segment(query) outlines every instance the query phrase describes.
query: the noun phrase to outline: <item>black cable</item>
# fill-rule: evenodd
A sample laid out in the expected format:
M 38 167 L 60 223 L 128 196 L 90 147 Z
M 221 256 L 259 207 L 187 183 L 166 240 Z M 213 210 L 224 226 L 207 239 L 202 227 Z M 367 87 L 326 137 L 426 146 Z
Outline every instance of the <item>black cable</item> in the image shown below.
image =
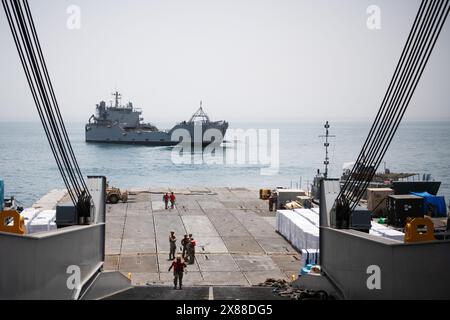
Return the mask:
M 27 27 L 24 21 L 23 14 L 21 10 L 20 2 L 18 0 L 12 1 L 13 5 L 13 11 L 21 34 L 24 47 L 29 57 L 29 62 L 34 75 L 34 83 L 38 90 L 44 109 L 55 143 L 63 162 L 65 170 L 68 174 L 69 179 L 78 196 L 81 192 L 80 187 L 71 170 L 70 163 L 61 141 L 52 111 L 49 105 L 49 101 L 42 78 L 41 71 L 36 59 L 34 49 L 31 42 Z
M 449 10 L 445 10 L 445 5 L 443 10 L 441 12 L 442 5 L 438 7 L 437 16 L 439 16 L 439 22 L 435 25 L 434 23 L 431 29 L 432 33 L 431 38 L 427 39 L 427 44 L 425 48 L 424 54 L 420 56 L 421 61 L 417 63 L 418 67 L 417 72 L 415 69 L 415 74 L 411 85 L 409 88 L 405 98 L 400 100 L 401 105 L 400 112 L 397 116 L 394 123 L 394 127 L 390 130 L 387 143 L 384 145 L 375 161 L 377 168 L 382 160 L 386 152 L 388 147 L 392 140 L 404 114 L 409 103 L 415 90 L 428 60 L 430 56 L 431 52 L 430 48 L 433 48 L 436 41 L 437 37 L 435 39 L 436 31 L 441 29 L 443 25 L 439 26 L 440 22 L 445 14 Z M 373 174 L 370 178 L 370 180 L 364 181 L 364 187 L 360 190 L 360 194 L 356 196 L 356 201 L 360 200 L 365 189 L 370 182 L 373 177 Z M 356 205 L 354 202 L 353 209 Z
M 2 0 L 2 1 L 7 18 L 9 24 L 12 31 L 14 41 L 18 50 L 19 56 L 25 72 L 28 83 L 29 83 L 33 98 L 36 104 L 40 118 L 47 136 L 49 135 L 48 128 L 46 124 L 42 118 L 43 116 L 39 107 L 38 108 L 39 103 L 34 88 L 31 84 L 31 77 L 27 68 L 25 59 L 22 52 L 21 53 L 19 41 L 15 28 L 13 26 L 13 22 L 12 17 L 7 4 L 6 0 Z M 51 142 L 50 145 L 52 152 L 55 156 L 58 168 L 66 186 L 67 187 L 69 186 L 62 168 L 59 158 L 56 157 L 56 154 L 54 148 L 54 146 Z M 69 194 L 72 200 L 74 198 L 69 188 Z
M 68 137 L 67 131 L 62 118 L 60 111 L 59 105 L 56 98 L 51 80 L 49 76 L 47 67 L 42 52 L 39 39 L 37 33 L 34 22 L 29 5 L 28 0 L 24 0 L 25 7 L 28 19 L 35 42 L 37 44 L 37 48 L 40 60 L 43 66 L 44 74 L 46 78 L 52 99 L 54 104 L 65 141 L 71 156 L 73 160 L 73 164 L 77 172 L 79 178 L 83 186 L 84 190 L 86 190 L 88 195 L 90 195 L 79 166 L 76 160 L 70 141 Z
M 393 133 L 393 129 L 398 121 L 400 121 L 399 116 L 402 112 L 402 108 L 406 107 L 403 102 L 409 94 L 411 86 L 413 85 L 420 65 L 418 61 L 423 60 L 424 49 L 428 48 L 430 44 L 429 40 L 431 39 L 430 33 L 434 28 L 434 24 L 441 8 L 442 8 L 442 1 L 440 6 L 434 8 L 432 18 L 433 24 L 428 24 L 429 18 L 424 22 L 425 27 L 421 31 L 419 35 L 421 39 L 417 39 L 419 44 L 411 51 L 410 58 L 413 57 L 413 60 L 409 59 L 406 67 L 407 69 L 401 80 L 404 80 L 401 85 L 397 89 L 391 104 L 395 105 L 395 112 L 391 113 L 389 121 L 392 123 L 388 126 L 386 126 L 381 130 L 382 138 L 374 147 L 376 150 L 372 157 L 369 157 L 369 163 L 373 164 L 377 167 L 381 161 L 379 154 L 385 148 L 386 148 Z M 363 184 L 368 184 L 373 177 L 374 172 L 372 169 L 367 179 L 363 180 Z M 364 187 L 359 191 L 364 193 Z M 422 37 L 425 31 L 425 35 L 422 39 Z
M 404 68 L 403 68 L 405 61 L 409 61 L 410 57 L 410 47 L 412 42 L 414 42 L 413 47 L 416 43 L 416 32 L 422 18 L 423 10 L 420 15 L 416 16 L 418 22 L 411 31 L 410 35 L 413 36 L 408 38 L 409 42 L 408 41 L 404 48 L 406 49 L 405 54 L 399 62 L 398 66 L 400 66 L 399 71 L 393 78 L 395 84 L 390 88 L 389 88 L 386 96 L 388 97 L 386 104 L 382 107 L 383 111 L 380 117 L 380 121 L 375 131 L 369 134 L 368 139 L 369 143 L 366 149 L 363 149 L 360 153 L 362 162 L 356 162 L 355 169 L 358 169 L 358 175 L 364 179 L 365 175 L 367 175 L 372 168 L 371 156 L 374 149 L 373 143 L 381 140 L 380 130 L 384 129 L 386 125 L 390 124 L 388 121 L 393 109 L 391 97 L 392 97 L 392 89 L 395 88 L 394 95 L 398 92 L 399 86 L 398 84 L 402 82 L 404 77 Z M 342 191 L 346 193 L 346 198 L 355 189 L 358 183 L 359 179 L 355 179 L 351 181 L 351 185 Z M 427 16 L 429 12 L 429 7 L 426 14 Z M 398 79 L 400 73 L 400 81 Z
M 378 166 L 387 151 L 388 147 L 392 140 L 400 124 L 402 118 L 417 86 L 429 59 L 432 51 L 436 43 L 445 21 L 448 15 L 450 7 L 447 7 L 449 1 L 447 3 L 442 11 L 439 15 L 439 21 L 435 28 L 433 27 L 434 30 L 432 35 L 431 40 L 426 49 L 425 55 L 420 64 L 418 73 L 416 73 L 413 83 L 412 87 L 409 89 L 407 97 L 403 103 L 401 114 L 399 116 L 398 121 L 396 121 L 395 126 L 392 130 L 392 134 L 390 135 L 389 140 L 387 144 L 381 152 L 377 161 Z M 361 198 L 362 194 L 360 194 L 357 199 L 358 202 Z M 366 188 L 370 181 L 365 181 Z M 357 203 L 354 203 L 352 208 L 356 207 Z M 442 19 L 443 23 L 440 23 Z M 363 192 L 365 188 L 361 191 Z
M 354 166 L 351 171 L 349 177 L 345 182 L 343 187 L 339 193 L 338 198 L 340 198 L 345 190 L 348 189 L 348 185 L 351 181 L 351 177 L 355 174 L 356 164 L 360 163 L 374 131 L 378 125 L 385 108 L 386 102 L 389 98 L 391 90 L 395 82 L 400 68 L 403 62 L 404 57 L 408 49 L 411 38 L 415 32 L 416 28 L 419 18 L 422 14 L 425 2 L 426 1 L 422 0 L 419 10 L 416 16 L 413 24 L 412 29 L 408 36 L 407 42 L 403 49 L 392 78 L 388 87 L 388 89 L 383 99 L 381 106 L 378 111 L 374 121 L 364 143 L 361 151 L 359 154 Z
M 449 12 L 449 0 L 429 2 L 423 0 L 417 14 L 393 76 L 376 117 L 356 162 L 338 195 L 336 202 L 336 218 L 344 218 L 342 208 L 354 210 L 377 170 L 395 134 L 404 115 L 442 29 Z M 425 17 L 423 15 L 426 10 Z
M 376 155 L 375 151 L 379 150 L 380 143 L 383 143 L 386 135 L 386 130 L 392 125 L 392 121 L 395 117 L 396 112 L 398 112 L 398 108 L 396 105 L 394 108 L 392 99 L 387 110 L 387 114 L 384 114 L 382 124 L 376 131 L 377 136 L 373 138 L 370 145 L 371 147 L 369 153 L 365 152 L 364 157 L 368 165 L 364 166 L 363 162 L 363 171 L 359 170 L 360 176 L 366 177 L 371 171 L 373 174 L 373 170 L 372 166 L 374 158 Z M 398 83 L 403 83 L 398 85 L 397 84 L 394 94 L 394 103 L 398 96 L 399 88 L 402 90 L 404 86 L 405 70 L 403 70 L 402 75 Z M 349 189 L 350 192 L 353 191 L 354 187 L 359 179 L 355 179 L 353 182 L 352 188 Z M 409 69 L 411 58 L 411 54 L 408 58 L 407 69 Z M 416 38 L 415 45 L 417 42 Z
M 57 163 L 58 168 L 68 191 L 72 201 L 75 201 L 75 198 L 68 182 L 60 160 L 56 152 L 54 144 L 51 139 L 49 130 L 47 125 L 44 120 L 44 116 L 40 107 L 40 103 L 35 90 L 30 73 L 28 69 L 27 63 L 25 59 L 24 54 L 21 49 L 20 41 L 15 28 L 11 12 L 6 0 L 2 0 L 2 1 L 7 18 L 9 24 L 12 31 L 14 41 L 16 45 L 22 65 L 24 69 L 26 77 L 30 87 L 38 112 L 40 118 L 44 128 L 44 130 L 49 140 L 50 147 L 53 154 Z
M 73 151 L 54 91 L 43 55 L 29 5 L 28 0 L 23 0 L 22 3 L 18 0 L 10 0 L 10 6 L 7 0 L 2 0 L 3 5 L 26 77 L 42 123 L 59 171 L 73 203 L 85 213 L 88 212 L 90 205 L 90 194 Z
M 61 137 L 61 131 L 60 129 L 61 125 L 55 117 L 54 112 L 54 107 L 52 108 L 51 102 L 49 97 L 47 89 L 51 90 L 50 89 L 50 84 L 44 82 L 42 75 L 42 71 L 38 73 L 39 76 L 38 81 L 45 93 L 45 100 L 46 100 L 44 105 L 48 111 L 49 119 L 56 132 L 56 137 L 58 144 L 66 162 L 67 166 L 67 170 L 71 176 L 74 182 L 77 189 L 77 195 L 81 192 L 82 187 L 81 184 L 76 177 L 73 168 L 73 158 L 70 157 L 67 152 L 67 146 L 64 141 Z M 45 75 L 46 72 L 46 67 L 42 63 L 42 59 L 39 61 L 37 61 L 38 65 L 42 70 Z M 34 52 L 38 51 L 39 47 L 39 44 L 35 42 L 34 45 L 36 49 L 32 51 Z M 23 12 L 21 12 L 21 20 L 25 21 Z M 31 40 L 31 36 L 27 35 L 30 37 L 30 42 L 33 46 L 33 42 Z M 35 57 L 36 61 L 38 59 Z M 39 62 L 41 63 L 39 66 Z
M 65 145 L 60 136 L 60 130 L 58 130 L 64 126 L 61 124 L 62 120 L 58 108 L 53 107 L 55 108 L 58 116 L 59 113 L 59 122 L 55 118 L 53 112 L 49 112 L 50 120 L 58 133 L 57 137 L 59 145 L 63 151 L 62 152 L 67 162 L 67 166 L 68 170 L 73 177 L 74 175 L 74 171 L 72 167 L 73 162 L 77 163 L 72 156 L 72 158 L 67 155 L 66 147 L 71 144 Z M 42 56 L 40 56 L 41 67 L 48 80 L 48 73 L 46 69 L 45 63 Z M 38 54 L 40 50 L 40 46 L 34 33 L 35 45 Z M 46 102 L 45 106 L 52 111 L 50 102 L 48 96 L 46 96 Z M 41 74 L 39 74 L 39 84 L 41 84 L 43 89 L 46 89 L 42 79 Z M 52 91 L 51 85 L 47 80 L 47 87 L 51 93 Z M 81 189 L 79 185 L 77 180 L 75 178 L 76 185 L 79 190 Z M 29 20 L 30 29 L 33 30 L 33 27 Z M 21 11 L 21 17 L 23 22 L 23 14 Z M 27 13 L 28 19 L 30 16 L 29 11 Z M 25 4 L 25 10 L 26 8 L 26 2 Z M 85 180 L 80 180 L 83 182 Z
M 373 177 L 374 171 L 376 171 L 377 163 L 375 160 L 380 151 L 386 143 L 389 138 L 389 133 L 392 132 L 392 128 L 398 118 L 398 115 L 401 111 L 399 106 L 410 84 L 411 79 L 416 71 L 417 61 L 422 54 L 424 44 L 428 41 L 429 36 L 428 31 L 430 26 L 429 23 L 431 17 L 436 13 L 438 8 L 433 5 L 429 7 L 423 22 L 420 28 L 419 33 L 409 53 L 405 67 L 397 84 L 393 95 L 388 107 L 381 126 L 377 130 L 377 137 L 371 140 L 371 147 L 368 155 L 366 155 L 367 166 L 363 167 L 362 182 L 364 186 L 364 181 L 371 180 Z M 356 192 L 364 192 L 364 188 L 360 185 Z M 347 195 L 351 195 L 355 188 L 346 191 Z

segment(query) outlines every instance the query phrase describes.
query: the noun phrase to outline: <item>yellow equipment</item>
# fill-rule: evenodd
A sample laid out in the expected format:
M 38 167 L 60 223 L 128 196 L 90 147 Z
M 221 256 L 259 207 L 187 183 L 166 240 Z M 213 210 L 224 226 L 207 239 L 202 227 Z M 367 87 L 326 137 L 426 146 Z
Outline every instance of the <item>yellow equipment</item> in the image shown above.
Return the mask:
M 121 201 L 125 203 L 128 199 L 128 192 L 126 191 L 122 192 L 119 188 L 111 187 L 108 186 L 106 192 L 107 193 L 106 198 L 106 202 L 108 203 L 115 204 Z
M 8 211 L 4 211 L 0 212 L 0 232 L 5 232 L 10 233 L 21 234 L 21 235 L 25 234 L 25 224 L 24 217 L 22 217 L 18 211 L 14 210 L 6 210 Z M 12 220 L 12 225 L 9 225 L 10 221 L 11 218 Z
M 416 242 L 431 241 L 435 240 L 434 233 L 434 226 L 433 222 L 430 218 L 426 217 L 424 218 L 407 218 L 405 229 L 405 233 L 404 242 L 409 243 Z M 418 230 L 419 226 L 426 226 L 426 232 L 421 232 Z
M 260 199 L 265 200 L 269 199 L 269 198 L 271 194 L 271 190 L 269 189 L 260 189 Z

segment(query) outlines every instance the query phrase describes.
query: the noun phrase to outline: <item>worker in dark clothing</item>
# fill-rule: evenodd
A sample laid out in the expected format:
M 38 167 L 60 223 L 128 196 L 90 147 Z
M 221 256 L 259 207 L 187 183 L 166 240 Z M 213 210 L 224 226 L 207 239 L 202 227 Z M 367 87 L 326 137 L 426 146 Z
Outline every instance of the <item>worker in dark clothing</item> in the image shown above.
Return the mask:
M 190 241 L 190 239 L 189 239 L 187 234 L 185 234 L 183 239 L 181 240 L 182 250 L 182 258 L 184 259 L 186 256 L 187 247 Z
M 169 255 L 169 260 L 171 260 L 175 259 L 176 247 L 176 237 L 174 231 L 171 231 L 171 233 L 169 237 L 170 248 Z
M 273 210 L 274 201 L 274 197 L 272 193 L 269 197 L 268 202 L 269 200 L 269 211 L 272 212 Z
M 168 208 L 169 196 L 167 192 L 163 197 L 163 200 L 165 204 L 165 209 L 167 210 Z
M 195 252 L 196 242 L 194 238 L 193 238 L 191 234 L 190 240 L 188 246 L 188 250 L 189 264 L 194 264 L 195 260 Z
M 170 199 L 171 205 L 171 209 L 174 209 L 174 205 L 175 205 L 176 198 L 173 192 L 171 192 Z
M 194 263 L 195 259 L 196 243 L 196 240 L 193 238 L 192 237 L 191 242 L 193 247 L 192 254 L 192 260 Z
M 279 209 L 277 202 L 278 202 L 278 196 L 276 191 L 274 190 L 273 190 L 270 195 L 269 198 L 269 211 L 271 211 L 275 210 L 275 211 Z
M 178 281 L 179 281 L 179 288 L 181 291 L 182 287 L 182 281 L 186 266 L 185 262 L 180 258 L 182 257 L 177 257 L 172 263 L 168 270 L 169 272 L 173 267 L 174 281 L 174 290 L 175 288 L 176 290 Z
M 186 262 L 189 264 L 193 264 L 192 258 L 192 254 L 193 248 L 191 243 L 190 240 L 189 241 L 186 247 Z

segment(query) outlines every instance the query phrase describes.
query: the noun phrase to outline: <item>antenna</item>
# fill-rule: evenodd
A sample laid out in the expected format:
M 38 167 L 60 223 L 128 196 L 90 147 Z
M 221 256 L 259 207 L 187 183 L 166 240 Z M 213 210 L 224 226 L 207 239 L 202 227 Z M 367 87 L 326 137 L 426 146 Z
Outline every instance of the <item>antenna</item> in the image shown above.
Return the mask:
M 119 101 L 121 98 L 121 94 L 116 91 L 116 92 L 112 94 L 115 98 L 115 107 L 118 108 L 119 106 Z
M 324 177 L 327 178 L 328 172 L 329 158 L 329 154 L 328 149 L 330 145 L 328 138 L 333 137 L 335 137 L 335 135 L 331 135 L 329 134 L 329 130 L 330 126 L 328 121 L 327 120 L 324 126 L 324 127 L 326 130 L 326 134 L 324 135 L 319 135 L 319 137 L 325 138 L 324 147 L 325 145 L 325 158 L 324 162 L 325 168 Z

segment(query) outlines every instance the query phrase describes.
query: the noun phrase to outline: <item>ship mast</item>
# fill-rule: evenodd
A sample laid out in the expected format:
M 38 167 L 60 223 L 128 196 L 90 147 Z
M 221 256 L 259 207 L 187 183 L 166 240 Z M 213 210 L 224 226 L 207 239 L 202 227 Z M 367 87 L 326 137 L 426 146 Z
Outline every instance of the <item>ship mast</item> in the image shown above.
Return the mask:
M 115 98 L 115 108 L 119 108 L 119 101 L 121 98 L 121 94 L 116 91 L 116 92 L 112 94 Z
M 202 101 L 201 99 L 199 109 L 195 112 L 189 121 L 189 122 L 193 122 L 197 120 L 202 120 L 200 121 L 208 122 L 210 121 L 209 117 L 204 111 L 202 107 Z
M 335 137 L 335 135 L 331 135 L 329 134 L 329 130 L 330 126 L 328 121 L 327 120 L 324 126 L 324 127 L 326 130 L 326 134 L 324 135 L 320 135 L 319 137 L 325 138 L 324 147 L 325 145 L 325 157 L 324 164 L 325 166 L 324 177 L 327 178 L 328 172 L 329 158 L 329 154 L 328 149 L 330 145 L 329 140 L 327 140 L 331 137 Z

